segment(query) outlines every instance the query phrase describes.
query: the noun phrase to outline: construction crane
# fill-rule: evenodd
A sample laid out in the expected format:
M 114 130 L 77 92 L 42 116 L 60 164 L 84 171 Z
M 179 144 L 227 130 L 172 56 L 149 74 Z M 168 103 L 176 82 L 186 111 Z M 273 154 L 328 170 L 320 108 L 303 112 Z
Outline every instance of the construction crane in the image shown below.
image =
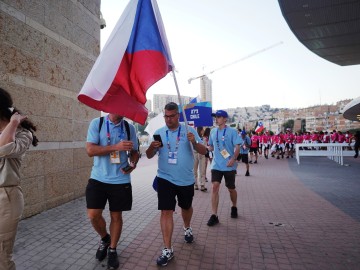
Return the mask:
M 215 69 L 211 71 L 196 77 L 193 77 L 187 80 L 190 85 L 192 81 L 203 77 L 207 75 L 211 74 L 217 71 L 232 65 L 245 60 L 261 53 L 266 51 L 283 44 L 283 42 L 282 41 L 262 49 L 254 52 L 246 56 L 232 62 Z

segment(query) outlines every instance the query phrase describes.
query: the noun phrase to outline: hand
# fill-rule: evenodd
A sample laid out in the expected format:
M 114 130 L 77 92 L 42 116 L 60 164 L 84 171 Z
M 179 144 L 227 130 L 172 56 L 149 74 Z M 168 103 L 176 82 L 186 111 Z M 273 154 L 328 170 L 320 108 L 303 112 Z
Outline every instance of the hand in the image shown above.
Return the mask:
M 122 141 L 118 143 L 117 142 L 117 147 L 119 151 L 129 151 L 133 149 L 133 142 L 131 141 Z
M 234 164 L 235 160 L 232 156 L 228 161 L 227 163 L 227 167 L 232 167 Z
M 16 112 L 11 116 L 10 121 L 11 122 L 13 122 L 17 124 L 18 125 L 26 119 L 27 119 L 27 116 L 23 115 L 22 115 L 18 112 Z
M 151 148 L 156 149 L 160 147 L 161 147 L 161 142 L 157 141 L 152 141 L 150 145 Z
M 188 131 L 187 138 L 193 145 L 196 141 L 195 138 L 195 135 L 193 133 L 189 132 Z

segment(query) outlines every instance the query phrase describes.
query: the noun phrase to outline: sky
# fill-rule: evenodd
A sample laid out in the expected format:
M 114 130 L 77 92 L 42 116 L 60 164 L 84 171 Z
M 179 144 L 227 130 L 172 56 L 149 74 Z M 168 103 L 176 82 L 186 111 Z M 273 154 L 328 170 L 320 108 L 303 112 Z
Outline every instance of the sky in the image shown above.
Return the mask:
M 271 0 L 157 0 L 164 25 L 172 57 L 176 70 L 176 77 L 181 95 L 193 97 L 200 95 L 200 80 L 195 80 L 188 84 L 188 79 L 202 75 L 241 59 L 270 46 L 282 42 L 282 44 L 218 70 L 207 76 L 212 80 L 213 94 L 213 110 L 241 107 L 251 107 L 265 105 L 269 105 L 273 108 L 303 108 L 317 105 L 334 104 L 338 101 L 346 99 L 353 99 L 360 96 L 360 65 L 348 66 L 339 66 L 320 57 L 308 50 L 295 36 L 289 28 L 281 12 L 278 1 Z M 101 10 L 107 26 L 100 31 L 102 49 L 129 0 L 101 0 Z M 147 99 L 153 100 L 153 94 L 177 94 L 173 76 L 169 74 L 152 86 L 147 92 Z

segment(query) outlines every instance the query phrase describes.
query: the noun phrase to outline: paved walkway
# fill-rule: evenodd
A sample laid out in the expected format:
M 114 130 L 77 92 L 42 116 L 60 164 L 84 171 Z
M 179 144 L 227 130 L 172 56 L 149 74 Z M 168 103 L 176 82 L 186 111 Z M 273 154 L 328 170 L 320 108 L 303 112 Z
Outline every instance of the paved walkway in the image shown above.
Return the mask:
M 302 158 L 301 165 L 297 165 L 295 159 L 269 160 L 260 159 L 258 164 L 251 165 L 249 178 L 244 176 L 244 164 L 239 165 L 237 180 L 239 219 L 230 219 L 230 201 L 228 192 L 222 183 L 220 198 L 219 213 L 220 224 L 210 228 L 206 224 L 211 214 L 210 192 L 196 191 L 194 201 L 194 213 L 192 223 L 195 238 L 195 242 L 191 244 L 184 243 L 180 211 L 176 211 L 173 239 L 175 256 L 166 269 L 356 269 L 360 269 L 360 159 L 346 158 L 344 162 L 350 166 L 341 166 L 327 158 L 317 157 Z M 94 256 L 99 240 L 86 217 L 85 202 L 84 197 L 21 221 L 15 248 L 15 258 L 18 270 L 48 269 L 105 270 L 106 260 L 100 263 L 95 260 Z M 120 269 L 158 269 L 155 262 L 162 248 L 162 240 L 159 224 L 156 193 L 152 189 L 151 184 L 157 168 L 155 161 L 142 158 L 138 168 L 133 174 L 133 188 L 134 202 L 132 211 L 124 213 L 124 229 L 118 249 L 120 261 Z

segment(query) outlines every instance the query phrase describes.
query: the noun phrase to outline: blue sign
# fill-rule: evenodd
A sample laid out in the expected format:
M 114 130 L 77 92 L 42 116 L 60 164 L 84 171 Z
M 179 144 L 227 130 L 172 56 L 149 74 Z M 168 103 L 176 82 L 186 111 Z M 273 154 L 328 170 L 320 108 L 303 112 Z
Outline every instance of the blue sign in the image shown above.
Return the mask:
M 213 126 L 213 119 L 211 115 L 212 113 L 212 107 L 210 102 L 200 102 L 198 103 L 192 103 L 184 106 L 185 115 L 189 125 L 196 127 L 200 127 L 200 126 L 204 127 Z M 184 121 L 181 108 L 180 109 L 180 122 L 184 122 Z

